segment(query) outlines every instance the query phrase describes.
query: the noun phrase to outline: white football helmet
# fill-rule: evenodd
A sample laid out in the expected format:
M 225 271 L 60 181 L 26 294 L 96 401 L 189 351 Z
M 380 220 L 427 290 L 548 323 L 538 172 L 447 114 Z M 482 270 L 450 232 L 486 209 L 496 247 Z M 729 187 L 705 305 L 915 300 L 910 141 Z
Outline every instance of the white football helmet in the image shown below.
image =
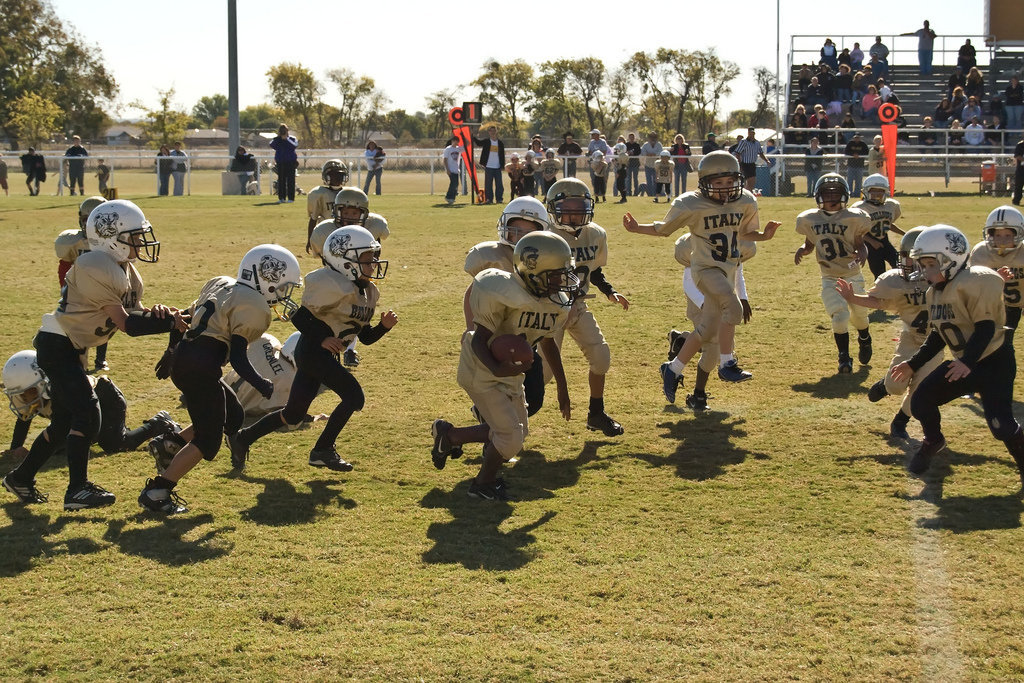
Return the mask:
M 580 281 L 574 270 L 574 262 L 572 251 L 564 238 L 552 231 L 536 231 L 523 236 L 516 244 L 513 255 L 513 264 L 514 270 L 524 284 L 527 290 L 537 298 L 547 298 L 560 305 L 570 307 L 579 295 Z
M 323 164 L 322 169 L 322 180 L 324 185 L 335 191 L 339 190 L 348 182 L 349 176 L 349 172 L 347 167 L 344 162 L 339 159 L 330 159 Z
M 536 230 L 546 230 L 549 226 L 549 219 L 548 212 L 540 201 L 532 197 L 524 197 L 513 198 L 505 207 L 498 221 L 497 230 L 500 243 L 510 246 L 514 246 L 520 237 L 526 234 L 519 228 L 508 225 L 509 221 L 515 218 L 522 218 L 537 225 Z
M 983 238 L 989 247 L 997 250 L 1001 254 L 1021 246 L 1024 241 L 1024 214 L 1014 206 L 1008 205 L 1003 205 L 991 211 L 987 218 L 983 232 Z M 996 246 L 994 232 L 998 229 L 1007 229 L 1012 230 L 1014 234 L 1012 247 Z
M 295 359 L 296 347 L 301 336 L 301 332 L 296 331 L 286 339 L 281 348 L 281 354 L 291 360 L 294 365 Z
M 237 280 L 261 293 L 270 307 L 274 310 L 279 319 L 286 321 L 298 310 L 299 306 L 291 297 L 302 284 L 301 268 L 295 256 L 286 248 L 273 244 L 263 244 L 253 248 L 243 256 L 239 269 Z
M 364 227 L 371 232 L 371 233 L 378 242 L 383 242 L 390 234 L 387 220 L 382 215 L 371 212 L 366 217 Z
M 388 262 L 379 260 L 381 245 L 365 227 L 349 225 L 337 229 L 326 239 L 323 257 L 328 266 L 353 281 L 371 279 L 383 279 L 386 274 Z M 370 261 L 362 258 L 365 253 L 372 254 Z M 367 274 L 363 269 L 369 267 L 372 274 Z
M 866 201 L 873 204 L 880 205 L 884 204 L 886 199 L 890 196 L 890 185 L 887 177 L 881 174 L 876 173 L 868 176 L 864 181 L 862 187 L 862 198 Z M 878 199 L 877 195 L 873 197 L 871 191 L 872 189 L 877 190 L 881 190 L 883 194 Z
M 31 419 L 41 408 L 44 401 L 49 399 L 49 382 L 38 365 L 35 350 L 24 350 L 16 353 L 6 362 L 2 370 L 3 391 L 8 397 L 11 411 L 21 420 Z
M 938 263 L 938 267 L 948 282 L 967 265 L 970 251 L 968 242 L 963 233 L 954 227 L 942 224 L 937 224 L 922 230 L 918 236 L 910 252 L 910 256 L 917 265 L 919 278 L 927 279 L 925 272 L 920 263 L 920 259 L 927 257 L 935 258 Z
M 86 221 L 86 235 L 89 241 L 91 251 L 101 251 L 113 255 L 118 262 L 125 262 L 130 260 L 133 245 L 139 260 L 152 263 L 158 261 L 160 242 L 155 239 L 152 227 L 139 207 L 129 200 L 110 200 L 97 205 L 91 212 Z

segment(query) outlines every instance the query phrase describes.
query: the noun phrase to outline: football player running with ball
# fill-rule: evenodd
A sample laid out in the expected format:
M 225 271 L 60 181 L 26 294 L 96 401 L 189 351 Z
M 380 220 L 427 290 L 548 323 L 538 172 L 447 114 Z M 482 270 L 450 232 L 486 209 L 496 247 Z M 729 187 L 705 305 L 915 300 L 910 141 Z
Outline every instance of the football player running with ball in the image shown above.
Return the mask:
M 838 373 L 843 374 L 852 373 L 853 362 L 849 352 L 849 324 L 851 320 L 858 333 L 858 360 L 864 366 L 870 361 L 872 354 L 872 343 L 868 327 L 868 313 L 863 307 L 848 304 L 835 288 L 839 277 L 851 285 L 855 294 L 864 294 L 864 281 L 861 271 L 861 265 L 866 257 L 865 237 L 871 229 L 871 218 L 865 211 L 846 207 L 849 197 L 849 187 L 845 178 L 835 173 L 822 175 L 815 185 L 814 194 L 819 208 L 804 211 L 797 217 L 796 232 L 806 237 L 804 243 L 795 250 L 794 263 L 799 266 L 804 256 L 815 253 L 821 272 L 821 297 L 830 320 L 838 353 Z
M 770 241 L 781 224 L 770 220 L 761 233 L 756 197 L 744 188 L 738 161 L 730 152 L 718 150 L 705 155 L 698 166 L 698 190 L 684 193 L 673 200 L 663 221 L 640 225 L 629 212 L 623 216 L 623 225 L 628 232 L 665 237 L 686 226 L 692 235 L 691 262 L 694 283 L 704 296 L 700 322 L 686 339 L 675 358 L 661 365 L 662 387 L 667 400 L 673 404 L 687 363 L 701 350 L 694 391 L 686 400 L 687 407 L 699 411 L 707 410 L 706 385 L 711 372 L 719 366 L 719 330 L 723 322 L 733 325 L 739 324 L 745 314 L 736 290 L 736 272 L 741 258 L 740 241 Z
M 1021 281 L 1024 277 L 1024 251 L 1021 247 L 1024 242 L 1024 216 L 1017 207 L 1004 205 L 995 209 L 988 215 L 983 232 L 983 241 L 977 244 L 971 252 L 970 261 L 971 266 L 985 266 L 997 271 L 1005 280 L 1004 290 L 1005 320 L 1009 342 L 1012 346 L 1014 334 L 1021 317 L 1022 305 Z
M 1016 370 L 1013 346 L 1007 342 L 1004 328 L 1003 279 L 999 274 L 984 266 L 968 266 L 968 242 L 962 232 L 948 225 L 936 225 L 923 230 L 918 236 L 911 254 L 920 273 L 930 286 L 926 294 L 929 313 L 930 332 L 925 342 L 910 359 L 892 368 L 894 380 L 905 381 L 922 371 L 923 365 L 947 346 L 954 358 L 944 362 L 922 379 L 911 400 L 912 415 L 921 422 L 925 439 L 907 467 L 913 474 L 921 474 L 927 470 L 933 457 L 946 447 L 946 442 L 941 430 L 940 406 L 971 392 L 979 395 L 987 424 L 994 437 L 1002 441 L 1016 463 L 1022 482 L 1024 478 L 1024 435 L 1012 412 L 1013 386 Z
M 114 494 L 90 482 L 87 477 L 89 449 L 101 426 L 99 400 L 81 362 L 81 356 L 86 350 L 107 342 L 118 329 L 131 336 L 167 333 L 173 328 L 184 329 L 186 323 L 180 312 L 163 304 L 144 309 L 141 302 L 144 285 L 133 261 L 157 262 L 160 245 L 147 218 L 133 202 L 115 199 L 99 205 L 91 213 L 85 224 L 90 250 L 80 255 L 68 273 L 61 299 L 55 311 L 45 315 L 34 341 L 39 368 L 49 380 L 52 403 L 50 426 L 36 437 L 25 460 L 5 478 L 7 488 L 24 500 L 21 491 L 34 486 L 35 475 L 54 451 L 57 439 L 65 439 L 69 473 L 69 486 L 64 499 L 64 510 L 73 510 L 109 505 L 116 501 Z M 49 433 L 57 437 L 51 441 L 45 437 Z
M 867 250 L 867 263 L 875 279 L 887 271 L 887 263 L 890 268 L 899 268 L 899 258 L 887 235 L 890 230 L 898 234 L 905 234 L 894 224 L 901 216 L 901 207 L 898 201 L 890 197 L 890 187 L 888 179 L 884 175 L 876 173 L 868 176 L 863 183 L 863 199 L 853 204 L 851 208 L 860 209 L 869 214 L 872 222 L 870 232 L 864 239 Z
M 295 427 L 304 421 L 309 407 L 323 383 L 341 398 L 309 455 L 308 465 L 343 472 L 352 471 L 353 465 L 340 457 L 335 447 L 336 440 L 352 414 L 364 406 L 364 395 L 359 382 L 338 360 L 338 356 L 354 338 L 358 337 L 364 344 L 373 344 L 398 323 L 398 316 L 391 309 L 381 314 L 379 323 L 371 327 L 379 297 L 379 291 L 372 280 L 384 279 L 389 262 L 380 260 L 380 244 L 364 227 L 352 225 L 336 229 L 326 240 L 323 256 L 326 266 L 307 274 L 301 306 L 290 319 L 301 334 L 295 349 L 296 372 L 286 406 L 266 415 L 254 424 L 229 437 L 233 466 L 243 468 L 251 444 L 284 425 Z
M 203 459 L 213 460 L 220 448 L 222 435 L 234 436 L 244 421 L 243 409 L 236 395 L 222 378 L 222 368 L 228 361 L 237 374 L 268 399 L 274 394 L 273 382 L 259 375 L 250 363 L 247 353 L 249 344 L 259 339 L 271 323 L 272 306 L 280 319 L 286 320 L 298 307 L 290 297 L 303 282 L 298 261 L 290 251 L 278 245 L 264 244 L 253 248 L 242 258 L 237 279 L 225 276 L 214 277 L 204 285 L 196 301 L 190 306 L 191 322 L 184 336 L 172 333 L 169 347 L 156 367 L 158 379 L 169 377 L 182 394 L 192 422 L 192 437 L 177 453 L 161 475 L 148 481 L 138 500 L 140 506 L 156 512 L 174 514 L 188 511 L 174 490 L 177 483 Z
M 532 347 L 539 343 L 546 362 L 556 382 L 560 412 L 567 421 L 571 416 L 571 406 L 559 349 L 551 337 L 565 327 L 570 307 L 579 292 L 580 280 L 575 274 L 572 252 L 564 239 L 554 232 L 536 231 L 519 238 L 513 253 L 513 273 L 489 267 L 476 275 L 468 303 L 475 330 L 463 334 L 457 380 L 473 402 L 483 420 L 483 424 L 458 428 L 439 418 L 430 426 L 434 442 L 431 454 L 434 466 L 440 470 L 456 449 L 467 443 L 484 443 L 483 464 L 467 490 L 470 496 L 488 500 L 509 500 L 508 488 L 503 479 L 497 476 L 504 460 L 510 460 L 520 453 L 530 428 L 523 382 L 523 367 L 510 361 L 498 361 L 491 352 L 491 339 L 504 335 L 521 335 Z
M 893 310 L 900 316 L 902 326 L 895 354 L 884 377 L 873 384 L 868 391 L 869 401 L 876 402 L 888 395 L 903 395 L 903 401 L 890 426 L 890 436 L 897 439 L 909 439 L 906 427 L 911 417 L 911 399 L 920 381 L 939 365 L 942 360 L 941 352 L 923 365 L 910 381 L 895 381 L 891 369 L 909 359 L 925 341 L 928 331 L 928 310 L 925 299 L 927 283 L 914 275 L 916 269 L 910 254 L 917 237 L 926 227 L 922 226 L 907 231 L 902 237 L 899 251 L 900 267 L 883 273 L 865 294 L 857 294 L 850 283 L 841 278 L 836 281 L 836 291 L 850 304 L 870 308 Z
M 334 210 L 336 194 L 345 186 L 349 178 L 349 172 L 347 166 L 339 159 L 331 159 L 322 164 L 322 184 L 307 194 L 307 210 L 309 217 L 307 229 L 307 235 L 306 254 L 311 253 L 310 239 L 314 228 L 319 222 L 331 219 L 335 216 Z
M 610 348 L 586 302 L 588 290 L 592 283 L 609 301 L 629 310 L 629 301 L 609 283 L 602 270 L 608 259 L 607 231 L 593 222 L 593 198 L 585 183 L 575 178 L 563 178 L 552 185 L 546 194 L 547 207 L 553 228 L 568 244 L 573 254 L 576 272 L 580 282 L 580 292 L 569 311 L 565 327 L 554 335 L 554 340 L 560 349 L 566 332 L 574 339 L 588 361 L 590 398 L 586 425 L 588 430 L 599 431 L 606 436 L 618 436 L 624 433 L 622 426 L 605 412 L 604 399 L 605 380 L 611 366 Z M 545 370 L 545 376 L 550 378 L 549 370 Z

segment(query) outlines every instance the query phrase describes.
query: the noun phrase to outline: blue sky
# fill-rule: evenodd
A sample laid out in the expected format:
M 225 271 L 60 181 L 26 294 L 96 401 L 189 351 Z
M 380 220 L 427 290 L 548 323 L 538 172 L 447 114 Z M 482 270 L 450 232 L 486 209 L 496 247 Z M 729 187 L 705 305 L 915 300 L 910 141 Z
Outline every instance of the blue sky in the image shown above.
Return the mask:
M 753 69 L 763 65 L 775 71 L 776 2 L 745 0 L 723 3 L 625 3 L 618 1 L 497 3 L 484 10 L 465 10 L 471 24 L 461 28 L 455 12 L 437 3 L 403 0 L 375 3 L 237 0 L 240 47 L 240 106 L 269 101 L 265 71 L 281 61 L 301 62 L 326 83 L 325 71 L 341 66 L 374 78 L 396 106 L 412 111 L 424 109 L 424 99 L 435 90 L 457 87 L 476 78 L 485 59 L 508 61 L 521 57 L 532 64 L 565 57 L 599 56 L 611 68 L 638 51 L 666 47 L 690 49 L 717 48 L 719 55 L 744 69 L 723 109 L 753 108 L 754 93 Z M 103 51 L 104 60 L 121 86 L 120 103 L 139 101 L 155 107 L 158 90 L 174 86 L 178 106 L 187 111 L 204 95 L 227 93 L 226 0 L 172 0 L 158 3 L 133 0 L 51 0 L 57 15 Z M 920 28 L 926 18 L 940 36 L 979 35 L 983 29 L 984 0 L 936 3 L 923 15 L 916 3 L 872 4 L 863 11 L 833 3 L 780 0 L 783 71 L 791 35 L 892 35 Z M 802 47 L 818 50 L 821 40 L 801 38 Z M 962 37 L 942 38 L 953 51 L 963 42 Z M 895 46 L 916 50 L 914 39 L 905 38 Z M 324 100 L 335 105 L 339 99 L 329 86 Z M 896 57 L 916 64 L 916 51 Z M 139 113 L 125 106 L 120 114 L 133 117 Z M 671 7 L 686 8 L 672 20 Z M 470 99 L 473 90 L 465 87 L 459 94 Z

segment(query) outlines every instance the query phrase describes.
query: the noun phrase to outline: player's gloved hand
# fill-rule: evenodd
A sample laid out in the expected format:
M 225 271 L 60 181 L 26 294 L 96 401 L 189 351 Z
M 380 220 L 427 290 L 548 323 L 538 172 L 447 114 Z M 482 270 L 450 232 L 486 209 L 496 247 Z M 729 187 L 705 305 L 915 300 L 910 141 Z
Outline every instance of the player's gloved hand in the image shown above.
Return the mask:
M 269 399 L 272 397 L 274 390 L 273 382 L 265 378 L 261 378 L 261 381 L 257 382 L 254 387 L 265 399 Z
M 161 380 L 169 378 L 174 360 L 174 348 L 167 348 L 160 359 L 155 366 L 155 372 L 157 379 L 161 379 Z
M 741 299 L 740 301 L 742 309 L 742 320 L 744 324 L 748 323 L 752 317 L 752 310 L 748 300 L 746 299 Z

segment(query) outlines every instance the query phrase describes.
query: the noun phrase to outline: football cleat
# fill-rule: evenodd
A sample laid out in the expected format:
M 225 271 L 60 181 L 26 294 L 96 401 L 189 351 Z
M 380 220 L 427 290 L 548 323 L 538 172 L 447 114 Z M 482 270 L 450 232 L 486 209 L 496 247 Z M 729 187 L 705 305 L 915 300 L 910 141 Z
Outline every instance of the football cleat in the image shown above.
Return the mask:
M 170 464 L 177 453 L 185 444 L 184 440 L 180 436 L 179 431 L 158 436 L 149 441 L 147 447 L 150 454 L 154 459 L 158 474 L 162 474 Z
M 355 466 L 341 458 L 334 448 L 323 450 L 311 450 L 309 458 L 309 465 L 315 467 L 321 467 L 329 469 L 333 471 L 348 472 L 353 470 Z
M 114 494 L 91 482 L 87 482 L 74 489 L 68 489 L 65 496 L 64 505 L 64 510 L 75 510 L 107 506 L 112 504 L 117 500 Z
M 718 372 L 719 378 L 723 381 L 737 383 L 747 381 L 752 379 L 752 373 L 743 370 L 738 365 L 737 361 L 734 359 L 719 367 Z
M 888 395 L 888 392 L 885 386 L 884 379 L 880 379 L 869 388 L 868 397 L 870 402 L 877 402 Z
M 354 349 L 347 349 L 343 355 L 343 366 L 353 368 L 358 366 L 360 362 L 360 358 Z
M 859 347 L 858 356 L 858 360 L 860 364 L 864 365 L 868 364 L 872 356 L 872 341 L 870 336 L 864 338 L 858 337 L 858 343 Z
M 607 437 L 622 435 L 624 431 L 623 427 L 603 411 L 599 413 L 592 412 L 588 413 L 586 426 L 588 430 L 595 431 L 600 431 Z
M 109 371 L 110 367 L 107 361 L 102 361 L 96 363 L 94 367 L 94 372 L 98 372 Z
M 434 439 L 431 455 L 434 467 L 439 470 L 443 469 L 446 463 L 446 459 L 451 455 L 454 448 L 449 439 L 448 435 L 453 426 L 451 423 L 437 418 L 432 424 L 431 429 L 431 433 Z
M 692 394 L 688 395 L 685 402 L 687 407 L 695 411 L 705 411 L 708 409 L 707 402 L 707 395 L 703 392 L 697 393 L 696 391 Z
M 226 441 L 230 451 L 230 456 L 232 468 L 236 470 L 240 470 L 244 469 L 249 453 L 250 446 L 243 443 L 237 433 L 225 436 Z
M 942 436 L 935 442 L 923 441 L 919 449 L 911 459 L 908 465 L 908 470 L 915 475 L 921 475 L 929 468 L 932 458 L 946 448 L 946 441 Z
M 672 329 L 668 334 L 669 347 L 667 360 L 671 361 L 677 357 L 690 332 L 688 332 Z
M 147 425 L 152 425 L 156 431 L 153 433 L 157 435 L 171 434 L 181 431 L 181 426 L 171 419 L 170 414 L 166 411 L 160 411 L 152 417 L 144 421 Z
M 468 492 L 468 496 L 486 500 L 493 500 L 506 501 L 510 500 L 508 489 L 504 479 L 499 477 L 493 482 L 481 484 L 474 478 L 471 482 Z
M 35 480 L 28 484 L 22 484 L 15 481 L 11 478 L 11 473 L 2 478 L 2 484 L 4 488 L 16 496 L 22 503 L 28 504 L 42 503 L 48 501 L 48 496 L 38 490 L 35 486 Z
M 852 357 L 844 354 L 839 357 L 838 366 L 838 374 L 848 374 L 852 373 L 853 365 Z
M 660 372 L 663 382 L 663 391 L 665 396 L 669 403 L 674 403 L 676 395 L 677 388 L 681 386 L 683 381 L 681 375 L 677 375 L 671 368 L 670 363 L 666 362 L 660 366 Z
M 169 515 L 183 513 L 188 511 L 187 502 L 170 489 L 160 489 L 150 488 L 154 480 L 148 480 L 145 488 L 138 497 L 138 502 L 140 506 L 151 511 Z
M 890 423 L 890 437 L 894 439 L 909 440 L 910 438 L 906 428 L 906 420 L 901 419 L 899 415 Z

